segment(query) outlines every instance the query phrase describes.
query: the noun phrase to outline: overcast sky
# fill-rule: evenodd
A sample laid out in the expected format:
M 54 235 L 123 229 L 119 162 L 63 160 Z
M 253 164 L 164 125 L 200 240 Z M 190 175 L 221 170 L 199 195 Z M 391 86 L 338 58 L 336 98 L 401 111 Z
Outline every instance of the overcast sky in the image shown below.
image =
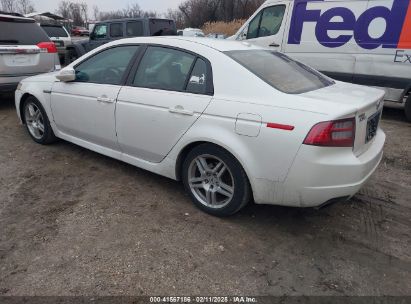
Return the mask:
M 127 4 L 138 3 L 143 10 L 154 10 L 160 13 L 164 13 L 167 12 L 168 8 L 177 8 L 182 1 L 183 0 L 83 0 L 88 4 L 90 13 L 91 13 L 93 5 L 98 5 L 100 11 L 108 11 L 120 9 L 127 6 Z M 46 11 L 55 12 L 60 1 L 58 0 L 32 0 L 32 2 L 35 6 L 37 12 L 42 12 Z

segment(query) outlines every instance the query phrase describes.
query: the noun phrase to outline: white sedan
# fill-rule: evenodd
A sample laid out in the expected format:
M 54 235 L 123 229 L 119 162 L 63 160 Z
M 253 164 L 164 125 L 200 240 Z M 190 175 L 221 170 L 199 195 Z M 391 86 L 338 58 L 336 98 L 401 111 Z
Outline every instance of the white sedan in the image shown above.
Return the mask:
M 280 53 L 241 42 L 177 37 L 143 37 L 114 41 L 90 52 L 59 72 L 29 78 L 21 82 L 16 93 L 16 107 L 18 115 L 34 141 L 41 144 L 49 144 L 60 138 L 108 156 L 173 179 L 182 180 L 194 203 L 203 210 L 213 215 L 224 216 L 235 213 L 252 200 L 259 204 L 272 204 L 299 207 L 315 207 L 350 198 L 358 191 L 376 169 L 382 157 L 385 135 L 379 127 L 384 95 L 380 90 L 333 81 L 320 73 Z

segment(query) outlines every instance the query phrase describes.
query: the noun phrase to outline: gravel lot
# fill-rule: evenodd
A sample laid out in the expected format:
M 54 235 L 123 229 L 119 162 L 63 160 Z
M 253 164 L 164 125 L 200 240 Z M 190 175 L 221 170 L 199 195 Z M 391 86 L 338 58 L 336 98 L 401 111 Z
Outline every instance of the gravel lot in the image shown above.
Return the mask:
M 0 295 L 253 295 L 411 295 L 411 124 L 406 122 L 402 112 L 397 109 L 386 109 L 382 125 L 387 134 L 388 139 L 382 164 L 367 186 L 351 201 L 319 210 L 250 205 L 238 215 L 225 219 L 211 217 L 196 209 L 185 194 L 181 184 L 97 154 L 66 142 L 60 142 L 51 146 L 41 146 L 34 143 L 24 129 L 18 122 L 11 99 L 2 97 L 0 104 Z

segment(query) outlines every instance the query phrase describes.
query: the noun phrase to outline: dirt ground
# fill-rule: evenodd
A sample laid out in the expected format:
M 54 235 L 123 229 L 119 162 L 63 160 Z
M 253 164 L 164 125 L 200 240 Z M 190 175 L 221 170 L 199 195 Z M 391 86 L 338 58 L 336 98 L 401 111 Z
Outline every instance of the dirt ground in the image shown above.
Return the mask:
M 250 205 L 236 216 L 224 219 L 215 218 L 201 212 L 192 205 L 181 184 L 97 154 L 63 141 L 48 147 L 35 144 L 17 120 L 12 99 L 0 101 L 0 295 L 411 295 L 411 124 L 406 122 L 403 113 L 397 109 L 386 109 L 382 125 L 388 137 L 383 162 L 366 187 L 350 201 L 319 210 Z

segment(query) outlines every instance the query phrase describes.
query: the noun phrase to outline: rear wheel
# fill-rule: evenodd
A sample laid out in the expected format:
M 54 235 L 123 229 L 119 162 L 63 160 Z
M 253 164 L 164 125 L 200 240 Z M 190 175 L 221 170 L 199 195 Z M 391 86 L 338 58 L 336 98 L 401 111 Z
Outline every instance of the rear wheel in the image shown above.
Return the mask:
M 411 92 L 405 104 L 405 113 L 407 120 L 411 122 Z
M 38 100 L 31 96 L 26 99 L 23 106 L 23 112 L 25 124 L 29 134 L 34 141 L 40 144 L 49 144 L 55 142 L 56 138 L 50 124 L 49 120 L 45 111 Z
M 183 165 L 183 181 L 186 189 L 196 206 L 207 213 L 217 216 L 228 216 L 237 212 L 249 202 L 251 195 L 251 190 L 247 176 L 240 163 L 229 153 L 225 150 L 217 146 L 210 144 L 202 144 L 191 151 L 186 158 Z

